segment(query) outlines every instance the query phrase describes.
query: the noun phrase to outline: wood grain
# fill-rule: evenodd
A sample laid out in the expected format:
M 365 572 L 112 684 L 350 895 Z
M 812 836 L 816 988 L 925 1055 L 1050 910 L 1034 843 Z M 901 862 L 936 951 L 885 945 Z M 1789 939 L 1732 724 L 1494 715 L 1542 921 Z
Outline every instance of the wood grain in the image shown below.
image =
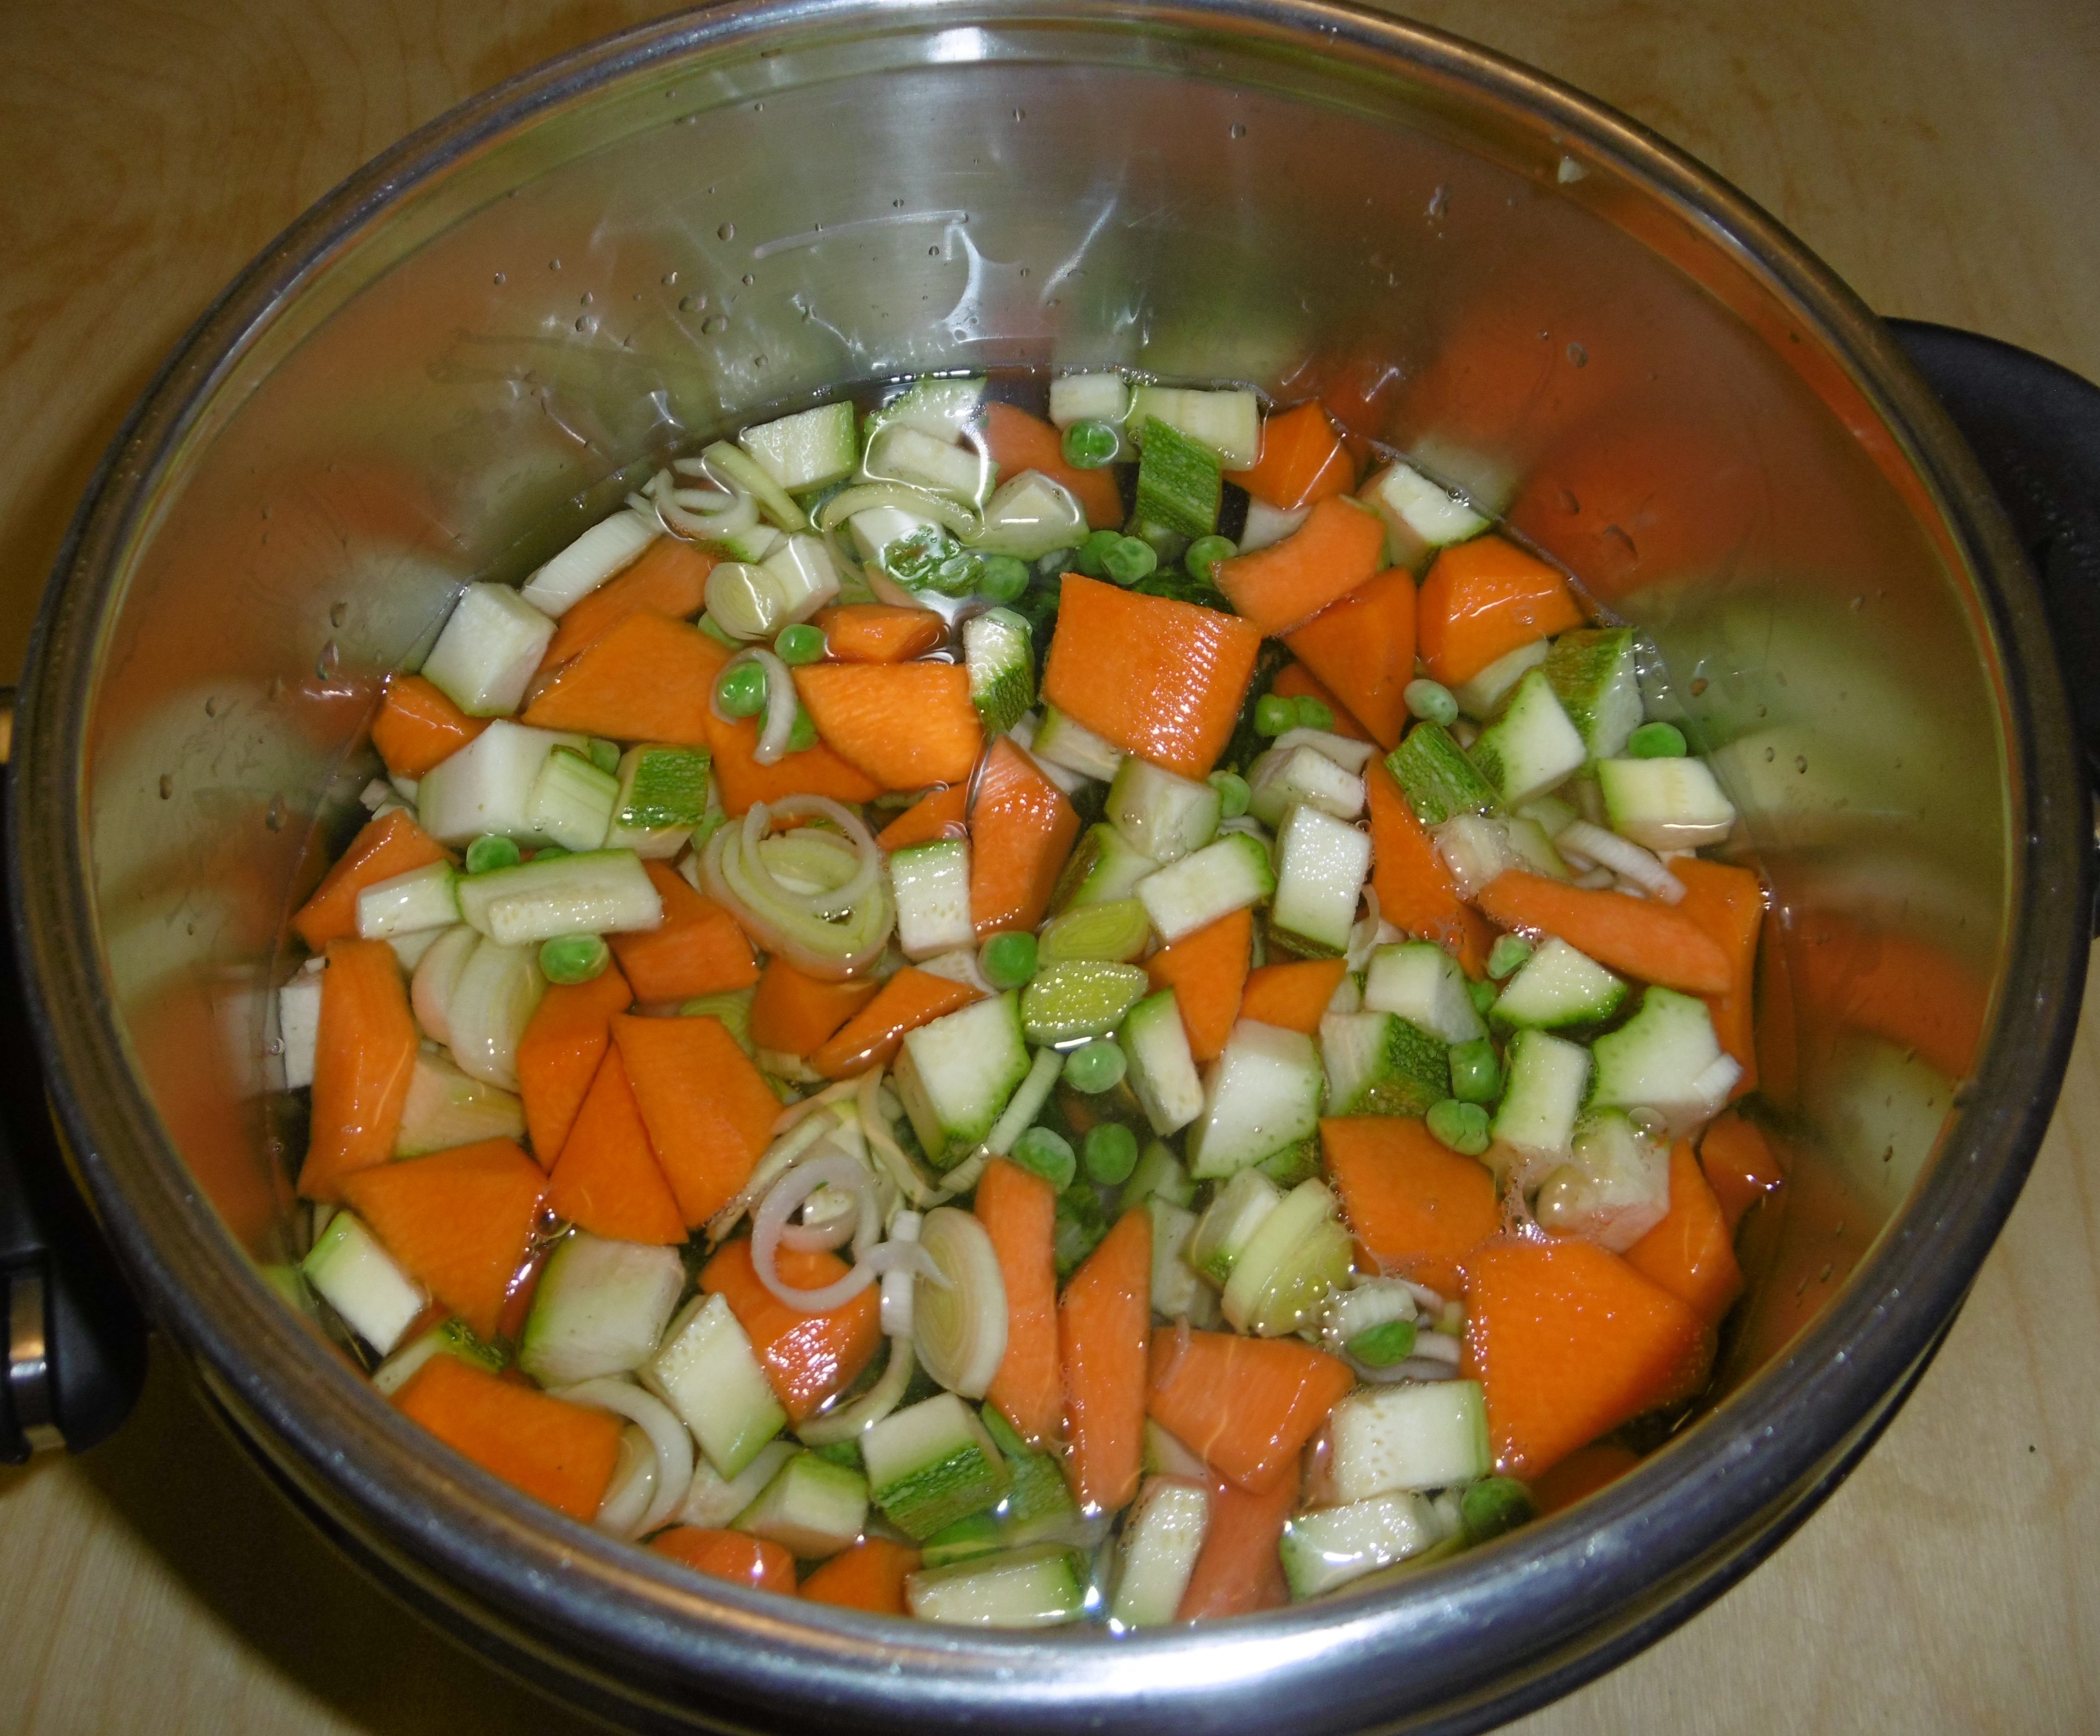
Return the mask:
M 16 0 L 0 7 L 0 671 L 19 665 L 38 586 L 101 449 L 169 346 L 236 269 L 304 206 L 360 161 L 461 97 L 585 39 L 668 9 L 613 0 Z M 1530 1736 L 1637 1731 L 2091 1731 L 2100 1721 L 2100 1023 L 2091 997 L 2067 1091 L 2026 1195 L 1924 1387 L 1857 1474 L 1776 1558 L 1705 1615 L 1625 1668 L 1516 1726 Z M 2100 375 L 2100 10 L 2085 0 L 1423 0 L 1414 14 L 1537 64 L 1617 104 L 1717 167 L 1794 228 L 1880 310 L 1977 327 Z M 564 1731 L 586 1728 L 452 1650 L 350 1573 L 256 1478 L 163 1360 L 130 1426 L 89 1456 L 0 1473 L 0 1732 L 246 1733 Z

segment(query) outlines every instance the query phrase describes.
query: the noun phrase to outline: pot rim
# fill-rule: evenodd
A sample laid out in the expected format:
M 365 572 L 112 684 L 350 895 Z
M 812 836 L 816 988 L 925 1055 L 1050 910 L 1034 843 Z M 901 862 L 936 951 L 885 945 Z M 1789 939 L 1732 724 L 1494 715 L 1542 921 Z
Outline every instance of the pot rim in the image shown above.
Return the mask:
M 927 0 L 907 10 L 876 0 L 753 0 L 680 15 L 588 45 L 470 99 L 386 152 L 320 201 L 258 257 L 183 338 L 111 445 L 70 531 L 42 604 L 20 701 L 8 867 L 14 923 L 53 1099 L 105 1226 L 149 1307 L 298 1484 L 349 1508 L 379 1548 L 449 1582 L 456 1604 L 576 1655 L 576 1670 L 630 1694 L 701 1682 L 726 1698 L 719 1715 L 856 1716 L 884 1724 L 967 1716 L 1012 1726 L 1088 1719 L 1132 1729 L 1174 1716 L 1218 1728 L 1291 1712 L 1300 1727 L 1338 1727 L 1403 1715 L 1410 1690 L 1508 1710 L 1494 1685 L 1595 1632 L 1600 1619 L 1733 1553 L 1836 1456 L 1951 1319 L 2018 1195 L 2049 1121 L 2079 1012 L 2090 902 L 2089 802 L 2038 591 L 1974 459 L 1873 314 L 1767 214 L 1641 126 L 1541 73 L 1438 30 L 1317 0 L 1182 0 L 1132 11 L 1102 0 Z M 502 138 L 607 85 L 679 58 L 818 24 L 892 32 L 995 21 L 1004 30 L 1066 20 L 1137 35 L 1195 32 L 1308 42 L 1458 99 L 1520 115 L 1621 175 L 1770 287 L 1844 370 L 1926 485 L 1969 579 L 1997 683 L 2008 762 L 2010 909 L 1989 1039 L 1950 1130 L 1905 1204 L 1817 1319 L 1705 1421 L 1584 1505 L 1381 1594 L 1113 1641 L 920 1632 L 845 1612 L 797 1608 L 730 1588 L 699 1589 L 676 1568 L 562 1519 L 453 1456 L 398 1416 L 323 1349 L 258 1278 L 197 1195 L 135 1075 L 100 965 L 86 828 L 85 713 L 112 590 L 182 434 L 310 274 L 403 200 Z M 1382 1654 L 1408 1666 L 1388 1676 L 1370 1667 Z

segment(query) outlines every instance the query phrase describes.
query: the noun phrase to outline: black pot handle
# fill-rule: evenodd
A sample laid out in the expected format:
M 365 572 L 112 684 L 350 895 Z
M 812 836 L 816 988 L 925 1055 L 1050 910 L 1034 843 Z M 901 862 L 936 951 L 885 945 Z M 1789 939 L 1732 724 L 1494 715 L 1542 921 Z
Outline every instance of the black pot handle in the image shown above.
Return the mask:
M 144 1321 L 65 1164 L 38 1067 L 38 1050 L 20 985 L 12 921 L 0 921 L 0 1346 L 5 1349 L 4 1378 L 0 1378 L 0 1462 L 21 1463 L 36 1451 L 62 1446 L 77 1452 L 107 1437 L 128 1414 L 143 1383 L 146 1360 Z M 0 753 L 4 755 L 13 694 L 0 689 Z M 0 828 L 6 827 L 11 803 L 0 803 Z
M 2100 789 L 2100 387 L 2040 356 L 1988 337 L 1926 322 L 1890 319 L 1886 324 L 1972 448 L 2014 526 L 2041 590 L 2090 781 Z M 2092 932 L 2100 936 L 2100 908 L 2095 908 Z

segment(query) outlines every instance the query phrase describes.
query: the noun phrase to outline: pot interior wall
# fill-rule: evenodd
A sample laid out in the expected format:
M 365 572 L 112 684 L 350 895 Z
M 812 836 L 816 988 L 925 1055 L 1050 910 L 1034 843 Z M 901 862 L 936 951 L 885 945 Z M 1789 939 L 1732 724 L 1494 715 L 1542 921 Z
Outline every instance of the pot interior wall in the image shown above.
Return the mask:
M 2008 921 L 2006 758 L 1993 659 L 1926 489 L 1815 331 L 1721 237 L 1626 179 L 1608 157 L 1428 75 L 1411 78 L 1287 42 L 1201 41 L 1163 7 L 1099 29 L 888 11 L 851 33 L 646 64 L 476 141 L 375 226 L 338 235 L 206 394 L 165 467 L 109 604 L 89 736 L 93 881 L 111 992 L 171 1137 L 235 1238 L 263 1258 L 278 1248 L 299 1132 L 273 1087 L 267 1006 L 284 917 L 344 834 L 373 762 L 359 742 L 383 675 L 425 643 L 461 582 L 522 574 L 614 497 L 621 473 L 753 409 L 922 368 L 1118 364 L 1162 374 L 1252 380 L 1285 399 L 1319 391 L 1336 410 L 1499 511 L 1662 647 L 1694 741 L 1714 750 L 1780 906 L 1767 945 L 1762 1087 L 1797 1163 L 1789 1210 L 1764 1230 L 1767 1279 L 1737 1334 L 1732 1379 L 1767 1359 L 1833 1292 L 1929 1162 L 1984 1027 Z

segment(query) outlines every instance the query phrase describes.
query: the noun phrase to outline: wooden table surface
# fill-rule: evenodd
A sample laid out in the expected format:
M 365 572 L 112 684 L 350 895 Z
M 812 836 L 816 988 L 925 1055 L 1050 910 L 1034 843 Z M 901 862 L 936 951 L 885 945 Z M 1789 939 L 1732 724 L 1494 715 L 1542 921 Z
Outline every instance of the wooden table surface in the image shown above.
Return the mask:
M 357 164 L 464 95 L 572 45 L 668 8 L 629 0 L 0 0 L 0 672 L 19 665 L 35 596 L 100 450 L 167 349 L 221 285 L 284 224 Z M 2012 1221 L 1923 1387 L 1856 1475 L 1773 1560 L 1688 1627 L 1621 1669 L 1517 1727 L 1531 1736 L 1600 1733 L 2093 1731 L 2100 1721 L 2100 996 L 2094 996 L 2056 1121 Z M 2100 6 L 2077 0 L 1425 0 L 1414 13 L 1533 63 L 1617 104 L 1691 150 L 1777 213 L 1881 310 L 1974 327 L 2100 378 Z M 566 1731 L 585 1727 L 453 1649 L 356 1578 L 251 1474 L 161 1357 L 138 1415 L 115 1439 L 82 1457 L 0 1471 L 0 1731 L 249 1734 Z

